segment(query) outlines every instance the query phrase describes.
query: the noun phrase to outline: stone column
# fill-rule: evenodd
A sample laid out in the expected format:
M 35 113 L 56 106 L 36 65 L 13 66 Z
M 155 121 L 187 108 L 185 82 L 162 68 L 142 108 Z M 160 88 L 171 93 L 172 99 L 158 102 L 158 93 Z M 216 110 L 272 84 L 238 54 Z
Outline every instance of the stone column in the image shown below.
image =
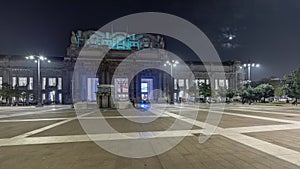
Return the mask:
M 158 72 L 158 85 L 157 89 L 163 91 L 162 78 L 162 73 L 159 69 Z
M 140 74 L 137 74 L 136 79 L 136 86 L 135 84 L 136 88 L 135 90 L 136 92 L 136 97 L 137 101 L 140 101 L 141 99 L 141 78 Z

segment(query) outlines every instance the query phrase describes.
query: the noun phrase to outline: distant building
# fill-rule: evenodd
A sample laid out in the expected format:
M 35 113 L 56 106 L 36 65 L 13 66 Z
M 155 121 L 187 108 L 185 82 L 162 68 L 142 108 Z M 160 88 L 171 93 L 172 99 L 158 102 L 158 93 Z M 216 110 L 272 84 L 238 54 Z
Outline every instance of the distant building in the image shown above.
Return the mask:
M 65 62 L 63 57 L 51 57 L 51 63 L 41 63 L 41 98 L 43 102 L 67 104 L 72 102 L 71 97 L 71 83 L 72 67 L 69 63 Z M 27 91 L 27 101 L 31 101 L 36 100 L 38 91 L 37 72 L 37 64 L 30 60 L 26 60 L 25 56 L 7 55 L 0 55 L 0 86 L 4 83 L 9 83 L 15 88 Z
M 71 43 L 67 50 L 67 55 L 64 57 L 51 57 L 51 64 L 41 63 L 41 97 L 43 102 L 47 102 L 67 104 L 72 103 L 72 88 L 76 89 L 74 95 L 78 95 L 77 99 L 84 101 L 95 101 L 97 88 L 98 84 L 111 84 L 115 86 L 114 97 L 118 100 L 128 100 L 129 98 L 142 99 L 147 99 L 150 95 L 150 90 L 159 89 L 163 91 L 163 95 L 167 95 L 167 91 L 170 91 L 170 82 L 169 75 L 162 71 L 154 69 L 148 69 L 144 70 L 137 75 L 134 80 L 130 82 L 126 76 L 112 78 L 114 71 L 120 62 L 129 55 L 138 50 L 155 48 L 164 49 L 166 44 L 161 36 L 148 34 L 137 35 L 120 32 L 111 33 L 107 32 L 83 31 L 77 31 L 76 33 L 72 32 Z M 225 73 L 225 79 L 219 79 L 219 72 L 210 72 L 211 81 L 203 64 L 199 62 L 186 62 L 194 74 L 196 80 L 192 81 L 183 73 L 176 73 L 174 81 L 174 91 L 175 98 L 182 97 L 188 97 L 188 89 L 194 83 L 201 82 L 211 84 L 215 89 L 224 88 L 236 89 L 240 88 L 244 79 L 244 72 L 240 69 L 240 62 L 235 61 L 225 62 L 221 65 L 217 63 L 205 63 L 211 66 L 223 66 Z M 27 101 L 36 99 L 37 93 L 37 67 L 36 63 L 26 60 L 25 56 L 3 55 L 0 58 L 0 85 L 5 82 L 9 83 L 15 87 L 26 89 L 32 92 L 28 92 Z M 74 65 L 82 47 L 94 49 L 105 47 L 109 48 L 110 50 L 100 66 L 97 74 L 92 73 L 88 75 L 80 77 L 80 82 L 75 84 L 72 81 Z M 163 65 L 168 58 L 157 56 L 153 58 L 145 58 L 151 62 L 155 61 Z M 74 76 L 81 76 L 75 73 Z

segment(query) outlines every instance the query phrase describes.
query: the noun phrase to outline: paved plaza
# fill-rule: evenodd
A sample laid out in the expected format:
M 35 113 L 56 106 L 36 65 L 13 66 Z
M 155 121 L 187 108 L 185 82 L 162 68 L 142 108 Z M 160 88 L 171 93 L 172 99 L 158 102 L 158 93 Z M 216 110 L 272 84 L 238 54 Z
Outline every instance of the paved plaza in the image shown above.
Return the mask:
M 214 110 L 209 112 L 209 104 L 177 104 L 173 105 L 152 105 L 151 109 L 162 110 L 160 115 L 146 110 L 135 113 L 121 114 L 115 110 L 104 110 L 101 116 L 92 109 L 84 109 L 76 114 L 74 109 L 69 106 L 47 106 L 39 108 L 31 107 L 0 107 L 0 169 L 6 169 L 90 169 L 157 169 L 161 168 L 170 169 L 177 169 L 226 168 L 230 169 L 237 168 L 255 168 L 259 169 L 270 168 L 300 168 L 300 107 L 288 106 L 279 106 L 228 104 L 222 114 L 222 110 Z M 181 142 L 171 149 L 161 154 L 145 158 L 131 158 L 119 156 L 109 152 L 99 146 L 89 138 L 80 122 L 94 123 L 96 119 L 100 122 L 106 122 L 119 133 L 131 135 L 133 140 L 137 139 L 168 138 L 174 138 L 186 136 Z M 112 142 L 117 141 L 125 142 L 128 141 L 118 134 L 108 132 L 99 134 L 96 129 L 91 129 L 89 134 L 95 135 L 96 140 Z M 203 143 L 199 143 L 199 137 L 206 135 L 205 128 L 214 125 L 207 120 L 215 114 L 222 115 L 220 121 L 214 133 Z M 137 123 L 129 119 L 146 119 L 149 118 L 156 118 L 148 123 Z M 198 113 L 196 119 L 192 119 L 192 113 Z M 185 136 L 187 126 L 192 126 Z M 171 128 L 176 120 L 178 126 Z M 96 106 L 91 104 L 86 107 Z

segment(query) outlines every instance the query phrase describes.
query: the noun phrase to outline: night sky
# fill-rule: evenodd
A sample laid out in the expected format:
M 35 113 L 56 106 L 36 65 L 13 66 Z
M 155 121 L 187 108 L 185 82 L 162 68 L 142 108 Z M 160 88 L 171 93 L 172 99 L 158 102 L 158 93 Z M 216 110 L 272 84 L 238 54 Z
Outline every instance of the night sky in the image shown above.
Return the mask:
M 266 77 L 274 76 L 281 77 L 285 74 L 290 72 L 300 66 L 300 0 L 210 0 L 204 1 L 198 0 L 192 1 L 174 0 L 128 1 L 124 0 L 120 1 L 115 0 L 97 1 L 71 1 L 67 2 L 59 1 L 21 1 L 15 2 L 11 0 L 6 2 L 1 1 L 0 8 L 0 54 L 43 54 L 46 56 L 64 56 L 66 53 L 66 49 L 70 42 L 71 31 L 92 29 L 96 30 L 105 24 L 124 15 L 140 12 L 163 12 L 173 14 L 183 18 L 198 26 L 209 38 L 215 46 L 220 56 L 223 61 L 232 60 L 240 60 L 244 62 L 250 61 L 262 64 L 261 68 L 254 70 L 253 77 L 256 80 Z M 167 49 L 175 53 L 186 60 L 195 60 L 193 53 L 182 44 L 169 38 L 166 38 Z

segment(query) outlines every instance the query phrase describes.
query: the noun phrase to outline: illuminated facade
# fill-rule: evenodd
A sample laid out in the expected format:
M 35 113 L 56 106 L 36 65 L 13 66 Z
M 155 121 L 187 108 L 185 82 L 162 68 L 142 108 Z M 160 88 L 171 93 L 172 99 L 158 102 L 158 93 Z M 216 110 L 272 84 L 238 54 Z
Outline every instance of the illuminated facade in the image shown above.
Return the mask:
M 184 63 L 189 66 L 196 79 L 193 81 L 191 77 L 187 76 L 184 72 L 176 72 L 174 79 L 174 89 L 170 89 L 170 85 L 171 77 L 166 73 L 156 69 L 147 69 L 140 72 L 135 76 L 133 80 L 129 81 L 128 75 L 124 74 L 117 77 L 113 77 L 115 71 L 120 63 L 128 56 L 140 50 L 148 48 L 149 49 L 153 48 L 164 49 L 165 43 L 162 37 L 158 35 L 152 35 L 148 34 L 138 35 L 116 32 L 118 33 L 106 33 L 91 31 L 83 32 L 79 31 L 76 33 L 72 32 L 71 44 L 68 50 L 68 60 L 76 60 L 79 53 L 78 51 L 83 47 L 91 49 L 96 49 L 105 46 L 110 49 L 101 63 L 97 75 L 84 75 L 87 77 L 82 77 L 82 84 L 77 85 L 82 87 L 75 88 L 80 97 L 79 100 L 91 100 L 86 94 L 86 88 L 92 88 L 86 82 L 88 78 L 94 78 L 97 84 L 112 85 L 114 86 L 114 90 L 113 94 L 115 100 L 123 101 L 131 99 L 141 100 L 146 99 L 158 100 L 157 96 L 166 98 L 170 95 L 169 91 L 173 91 L 176 101 L 179 98 L 187 98 L 189 97 L 188 93 L 189 87 L 196 83 L 204 82 L 213 86 L 217 91 L 221 88 L 230 89 L 238 89 L 242 84 L 243 77 L 243 72 L 239 70 L 240 64 L 239 62 L 225 62 L 221 65 L 218 63 L 207 63 L 211 68 L 221 66 L 225 69 L 225 79 L 221 78 L 221 73 L 208 71 L 211 73 L 208 75 L 207 71 L 202 63 L 190 62 Z M 142 67 L 155 62 L 157 65 L 163 65 L 168 58 L 163 55 L 158 54 L 155 56 L 146 56 L 141 59 L 136 59 L 134 65 Z M 158 96 L 150 91 L 157 90 L 156 89 L 163 92 Z M 128 67 L 133 66 L 129 64 Z
M 106 32 L 84 31 L 77 31 L 76 33 L 72 32 L 70 45 L 67 49 L 67 55 L 64 57 L 51 57 L 51 64 L 41 63 L 41 97 L 44 103 L 46 102 L 67 104 L 72 103 L 72 88 L 76 91 L 73 95 L 78 95 L 80 101 L 96 101 L 97 86 L 100 84 L 110 84 L 114 86 L 114 99 L 122 101 L 133 99 L 139 100 L 146 99 L 158 100 L 158 97 L 167 98 L 172 90 L 176 99 L 180 98 L 189 98 L 188 90 L 194 83 L 203 82 L 211 85 L 217 90 L 221 88 L 227 88 L 236 89 L 240 88 L 244 79 L 244 72 L 239 70 L 240 62 L 225 62 L 221 65 L 216 63 L 207 63 L 210 67 L 219 66 L 223 66 L 226 78 L 222 79 L 219 72 L 212 72 L 208 69 L 209 74 L 202 63 L 190 62 L 184 63 L 189 66 L 195 77 L 195 82 L 183 72 L 175 72 L 173 89 L 171 89 L 171 79 L 169 74 L 157 69 L 146 69 L 140 72 L 130 81 L 125 73 L 117 77 L 113 77 L 115 71 L 118 66 L 127 56 L 143 49 L 150 49 L 154 48 L 165 49 L 165 43 L 162 36 L 149 34 L 138 35 L 121 32 Z M 0 57 L 0 86 L 5 82 L 17 87 L 28 91 L 25 101 L 35 100 L 37 93 L 37 67 L 36 63 L 26 60 L 24 56 L 10 56 L 4 55 Z M 83 47 L 93 49 L 97 49 L 103 47 L 109 47 L 109 51 L 101 63 L 97 74 L 88 73 L 83 76 L 74 72 L 74 66 L 80 51 Z M 143 60 L 136 59 L 135 65 L 142 67 L 154 63 L 162 66 L 168 58 L 164 55 L 158 54 L 156 55 L 143 57 Z M 75 84 L 71 81 L 73 76 L 80 78 L 80 84 Z M 150 92 L 157 89 L 163 92 L 158 95 Z
M 20 90 L 25 91 L 25 98 L 19 98 L 19 101 L 27 103 L 36 102 L 36 97 L 38 92 L 37 71 L 37 63 L 30 61 L 25 59 L 25 56 L 17 55 L 2 55 L 0 58 L 0 87 L 3 83 L 7 83 Z M 50 103 L 63 104 L 67 104 L 72 102 L 71 97 L 71 84 L 72 66 L 65 62 L 63 57 L 51 57 L 52 63 L 41 63 L 41 99 L 44 104 Z M 15 103 L 17 98 L 13 98 L 12 101 Z

